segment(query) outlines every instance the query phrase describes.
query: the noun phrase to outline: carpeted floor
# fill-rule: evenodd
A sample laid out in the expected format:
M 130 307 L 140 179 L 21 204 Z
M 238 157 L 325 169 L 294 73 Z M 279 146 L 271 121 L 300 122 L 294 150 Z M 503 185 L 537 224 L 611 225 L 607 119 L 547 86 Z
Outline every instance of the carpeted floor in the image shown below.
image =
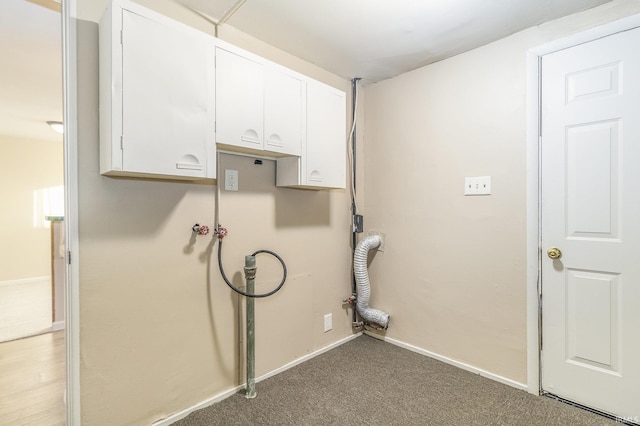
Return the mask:
M 173 424 L 177 426 L 220 425 L 524 425 L 616 425 L 614 421 L 545 397 L 539 397 L 435 360 L 366 336 L 362 336 L 282 373 L 257 384 L 257 398 L 247 401 L 242 391 L 225 400 L 194 413 Z

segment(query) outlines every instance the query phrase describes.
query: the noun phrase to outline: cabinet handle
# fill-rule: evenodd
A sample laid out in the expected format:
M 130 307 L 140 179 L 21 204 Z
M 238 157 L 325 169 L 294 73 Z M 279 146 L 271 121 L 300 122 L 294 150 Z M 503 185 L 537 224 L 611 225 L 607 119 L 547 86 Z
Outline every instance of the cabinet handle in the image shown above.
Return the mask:
M 249 129 L 244 132 L 246 133 L 241 136 L 241 141 L 256 144 L 261 144 L 262 142 L 258 134 L 255 130 Z
M 203 166 L 198 164 L 178 163 L 176 163 L 176 167 L 177 169 L 196 170 L 203 170 Z
M 253 138 L 244 136 L 241 136 L 241 141 L 246 142 L 258 144 L 260 144 L 260 140 L 258 139 Z
M 322 177 L 318 171 L 315 170 L 311 172 L 308 179 L 309 181 L 318 182 L 323 182 L 323 178 Z
M 281 148 L 285 146 L 282 143 L 280 136 L 276 134 L 271 134 L 267 140 L 267 144 L 273 146 L 279 147 Z

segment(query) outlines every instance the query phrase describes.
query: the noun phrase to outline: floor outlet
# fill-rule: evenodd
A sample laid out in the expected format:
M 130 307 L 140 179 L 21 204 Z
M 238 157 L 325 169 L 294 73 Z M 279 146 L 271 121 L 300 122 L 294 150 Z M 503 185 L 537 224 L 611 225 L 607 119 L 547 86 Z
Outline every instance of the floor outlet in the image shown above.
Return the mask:
M 324 316 L 324 332 L 328 332 L 328 331 L 332 330 L 332 314 L 327 314 L 325 315 Z

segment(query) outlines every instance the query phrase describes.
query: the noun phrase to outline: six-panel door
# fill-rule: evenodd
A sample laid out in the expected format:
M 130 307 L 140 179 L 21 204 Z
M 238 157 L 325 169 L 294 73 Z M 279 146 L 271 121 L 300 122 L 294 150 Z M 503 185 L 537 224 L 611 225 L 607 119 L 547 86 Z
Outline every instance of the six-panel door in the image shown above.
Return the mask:
M 636 52 L 640 42 L 640 30 L 636 29 L 604 38 L 545 56 L 542 61 L 542 246 L 543 390 L 621 417 L 638 416 L 640 404 L 640 260 L 640 78 L 640 55 Z M 554 261 L 545 252 L 550 248 L 557 248 L 563 255 Z

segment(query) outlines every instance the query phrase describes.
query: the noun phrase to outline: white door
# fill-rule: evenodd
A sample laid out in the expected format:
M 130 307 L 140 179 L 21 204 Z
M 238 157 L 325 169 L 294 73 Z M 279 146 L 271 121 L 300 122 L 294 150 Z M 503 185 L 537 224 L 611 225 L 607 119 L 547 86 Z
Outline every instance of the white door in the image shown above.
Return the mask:
M 640 49 L 640 29 L 635 29 L 544 56 L 542 60 L 542 305 L 543 313 L 542 384 L 544 391 L 614 415 L 640 422 Z M 548 258 L 547 249 L 557 247 L 563 255 L 557 260 Z

